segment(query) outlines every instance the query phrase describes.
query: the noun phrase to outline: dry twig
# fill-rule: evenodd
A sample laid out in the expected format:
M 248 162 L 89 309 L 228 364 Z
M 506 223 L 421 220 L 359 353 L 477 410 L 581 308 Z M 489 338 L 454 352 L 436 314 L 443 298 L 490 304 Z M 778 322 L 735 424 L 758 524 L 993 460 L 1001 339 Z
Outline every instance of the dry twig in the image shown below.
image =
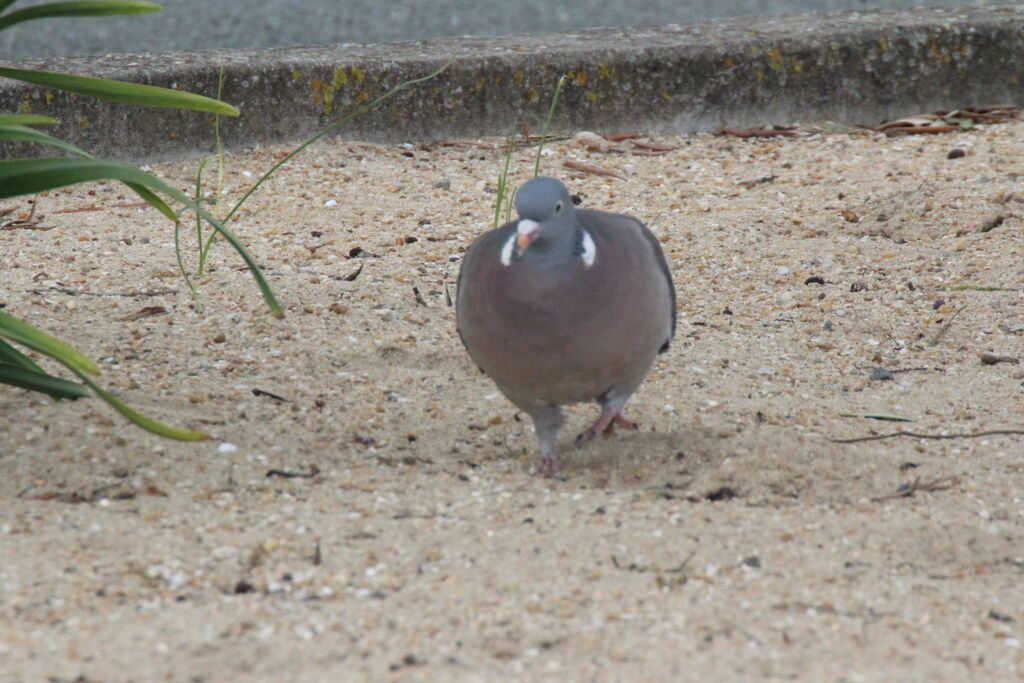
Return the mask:
M 951 489 L 961 482 L 961 476 L 952 476 L 944 477 L 925 483 L 921 483 L 919 477 L 909 484 L 904 484 L 899 487 L 895 493 L 885 495 L 872 498 L 872 502 L 880 502 L 894 499 L 912 497 L 917 491 L 926 492 L 933 492 Z
M 905 437 L 936 440 L 946 440 L 980 438 L 985 436 L 1008 435 L 1024 435 L 1024 430 L 992 430 L 980 432 L 947 435 L 920 433 L 901 430 L 892 433 L 845 439 L 830 439 L 834 443 L 853 443 L 875 441 L 899 437 Z
M 573 160 L 568 160 L 563 162 L 564 167 L 584 172 L 613 177 L 625 180 L 626 178 L 622 173 L 616 170 L 603 167 Z

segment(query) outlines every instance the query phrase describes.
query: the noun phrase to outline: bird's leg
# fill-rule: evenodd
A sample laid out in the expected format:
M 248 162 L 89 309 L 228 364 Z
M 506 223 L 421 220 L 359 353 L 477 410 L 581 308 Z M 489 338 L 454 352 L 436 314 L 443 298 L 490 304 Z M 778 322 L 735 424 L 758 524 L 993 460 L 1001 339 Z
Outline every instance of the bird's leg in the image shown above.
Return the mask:
M 636 423 L 628 420 L 621 415 L 621 413 L 617 413 L 613 418 L 614 424 L 629 430 L 638 430 L 640 426 Z M 609 430 L 611 429 L 611 425 L 609 425 Z
M 577 442 L 591 439 L 599 433 L 603 433 L 606 436 L 611 435 L 615 425 L 632 430 L 639 429 L 637 424 L 624 418 L 621 413 L 622 405 L 612 401 L 602 401 L 602 411 L 600 415 L 593 425 L 577 436 Z
M 560 466 L 554 453 L 542 454 L 541 458 L 536 465 L 535 474 L 542 477 L 554 479 L 559 477 L 560 472 Z
M 539 440 L 541 456 L 533 473 L 548 478 L 557 478 L 561 472 L 555 452 L 555 443 L 558 432 L 564 422 L 564 417 L 557 405 L 546 404 L 530 412 L 534 422 L 535 431 Z

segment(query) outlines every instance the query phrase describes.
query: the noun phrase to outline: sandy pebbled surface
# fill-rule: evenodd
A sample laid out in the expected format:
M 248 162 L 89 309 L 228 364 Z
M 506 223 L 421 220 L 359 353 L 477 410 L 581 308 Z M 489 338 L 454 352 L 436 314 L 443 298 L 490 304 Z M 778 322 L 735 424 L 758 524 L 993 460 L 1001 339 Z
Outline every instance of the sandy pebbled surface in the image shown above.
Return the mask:
M 680 296 L 677 340 L 626 408 L 642 429 L 575 448 L 572 437 L 597 415 L 595 406 L 576 406 L 559 444 L 565 479 L 551 482 L 528 475 L 537 447 L 530 426 L 475 369 L 459 344 L 450 305 L 461 252 L 491 220 L 500 141 L 474 145 L 383 147 L 339 141 L 316 145 L 262 188 L 232 225 L 265 268 L 288 316 L 275 321 L 234 251 L 218 242 L 200 287 L 206 312 L 198 315 L 176 269 L 171 225 L 116 184 L 80 187 L 38 198 L 46 231 L 0 230 L 0 299 L 8 311 L 70 341 L 102 365 L 102 383 L 153 417 L 207 431 L 214 439 L 193 445 L 164 441 L 131 427 L 98 399 L 59 404 L 13 389 L 0 394 L 0 681 L 296 680 L 1004 680 L 1024 676 L 1024 451 L 1020 432 L 970 438 L 833 441 L 909 430 L 938 437 L 1024 429 L 1024 370 L 1015 362 L 982 363 L 980 356 L 1023 357 L 1024 122 L 947 135 L 894 138 L 836 128 L 802 128 L 798 138 L 659 137 L 678 148 L 661 156 L 588 152 L 567 140 L 551 144 L 542 169 L 563 179 L 588 207 L 631 213 L 649 224 L 663 242 Z M 226 195 L 233 199 L 284 151 L 269 147 L 228 157 Z M 185 190 L 193 184 L 193 163 L 152 167 Z M 617 169 L 625 180 L 563 169 L 568 158 Z M 533 147 L 512 157 L 516 183 L 532 175 Z M 916 420 L 901 424 L 841 414 L 893 413 Z M 133 318 L 151 305 L 166 312 Z M 24 215 L 28 202 L 5 203 Z

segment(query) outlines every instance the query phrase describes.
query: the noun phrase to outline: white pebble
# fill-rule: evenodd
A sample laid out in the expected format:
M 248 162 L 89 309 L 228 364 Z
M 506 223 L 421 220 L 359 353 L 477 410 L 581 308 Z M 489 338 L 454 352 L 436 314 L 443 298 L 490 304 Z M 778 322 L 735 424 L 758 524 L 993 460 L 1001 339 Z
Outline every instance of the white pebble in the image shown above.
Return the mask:
M 237 451 L 238 447 L 232 443 L 226 442 L 221 442 L 218 447 L 218 453 L 232 453 Z

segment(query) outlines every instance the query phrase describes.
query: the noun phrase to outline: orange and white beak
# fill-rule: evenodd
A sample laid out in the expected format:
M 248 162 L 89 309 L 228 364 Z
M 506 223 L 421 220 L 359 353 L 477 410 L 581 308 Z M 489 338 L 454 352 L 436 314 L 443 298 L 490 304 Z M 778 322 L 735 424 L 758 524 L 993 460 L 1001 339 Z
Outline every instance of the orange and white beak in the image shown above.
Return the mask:
M 539 234 L 541 225 L 537 222 L 530 219 L 519 219 L 517 226 L 516 249 L 517 255 L 521 256 L 532 242 L 536 239 Z

